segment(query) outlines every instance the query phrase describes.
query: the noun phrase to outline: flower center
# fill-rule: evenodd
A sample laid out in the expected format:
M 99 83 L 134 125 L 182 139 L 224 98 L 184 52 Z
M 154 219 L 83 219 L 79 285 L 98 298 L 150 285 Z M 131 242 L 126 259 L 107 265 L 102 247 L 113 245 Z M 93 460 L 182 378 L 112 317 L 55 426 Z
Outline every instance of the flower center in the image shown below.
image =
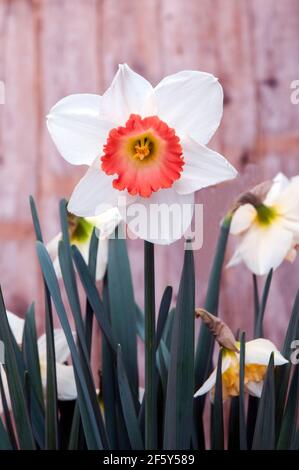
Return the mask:
M 82 217 L 78 217 L 74 214 L 68 213 L 68 228 L 69 232 L 70 242 L 74 244 L 79 243 L 83 243 L 87 242 L 91 235 L 93 229 L 93 225 L 86 220 L 86 219 Z
M 152 193 L 161 189 L 170 188 L 176 180 L 180 178 L 184 163 L 180 141 L 174 130 L 156 116 L 152 116 L 142 119 L 140 115 L 131 114 L 124 127 L 113 128 L 110 132 L 104 150 L 104 154 L 101 158 L 102 165 L 102 170 L 109 175 L 118 175 L 113 181 L 113 187 L 121 191 L 126 189 L 131 195 L 139 195 L 143 197 L 149 197 Z
M 137 143 L 134 148 L 135 148 L 136 153 L 134 154 L 134 158 L 138 159 L 142 161 L 143 160 L 150 155 L 152 146 L 150 140 L 146 137 L 143 139 L 138 141 L 138 145 Z
M 277 218 L 278 214 L 278 213 L 275 207 L 267 206 L 263 204 L 258 204 L 260 205 L 255 206 L 257 213 L 256 220 L 259 225 L 264 226 L 268 226 Z

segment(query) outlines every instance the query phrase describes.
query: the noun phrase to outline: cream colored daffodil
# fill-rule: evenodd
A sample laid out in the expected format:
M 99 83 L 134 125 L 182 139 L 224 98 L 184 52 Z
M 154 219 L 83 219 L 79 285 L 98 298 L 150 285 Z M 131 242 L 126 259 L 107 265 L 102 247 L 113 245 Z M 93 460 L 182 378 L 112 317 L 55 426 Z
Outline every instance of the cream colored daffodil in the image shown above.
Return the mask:
M 62 329 L 54 329 L 54 339 L 56 363 L 57 391 L 58 399 L 63 401 L 74 400 L 77 398 L 77 392 L 74 374 L 73 366 L 64 364 L 69 359 L 70 353 L 66 338 Z M 38 340 L 38 350 L 40 365 L 41 377 L 44 394 L 46 399 L 47 369 L 46 338 L 44 333 Z M 21 348 L 25 321 L 21 318 L 11 312 L 7 312 L 7 316 L 10 328 L 18 344 Z M 1 364 L 1 376 L 3 385 L 9 408 L 11 408 L 11 403 L 6 373 L 4 368 Z M 2 400 L 0 398 L 0 413 L 3 412 Z
M 272 352 L 274 353 L 274 365 L 279 366 L 288 363 L 288 360 L 284 358 L 271 341 L 261 338 L 259 338 L 245 343 L 245 369 L 244 382 L 246 391 L 250 394 L 254 396 L 260 397 L 262 392 L 263 383 L 270 357 Z M 222 348 L 222 384 L 223 400 L 233 396 L 239 396 L 239 389 L 240 353 L 224 348 Z M 215 384 L 216 385 L 217 367 L 205 382 L 194 395 L 196 397 L 206 394 L 210 391 L 212 400 L 213 400 Z M 240 344 L 236 342 L 236 346 L 239 348 Z
M 88 218 L 78 217 L 72 214 L 68 213 L 68 223 L 70 242 L 73 245 L 77 246 L 86 263 L 88 262 L 90 242 L 94 226 L 97 230 L 97 235 L 99 238 L 99 243 L 96 268 L 96 280 L 101 280 L 104 276 L 106 271 L 108 259 L 108 250 L 109 238 L 114 231 L 116 227 L 120 222 L 121 218 L 120 214 L 117 208 L 107 210 L 97 217 L 90 217 Z M 52 259 L 57 277 L 61 277 L 61 272 L 58 255 L 58 247 L 59 243 L 62 239 L 62 234 L 60 231 L 47 245 L 47 249 Z
M 79 94 L 65 97 L 54 106 L 47 117 L 48 129 L 61 155 L 69 162 L 76 165 L 86 164 L 90 168 L 76 187 L 67 206 L 70 212 L 80 217 L 93 217 L 101 214 L 107 206 L 119 208 L 121 199 L 122 209 L 128 209 L 133 203 L 143 207 L 138 224 L 123 210 L 130 232 L 136 236 L 155 243 L 168 244 L 180 238 L 190 226 L 194 208 L 194 193 L 198 190 L 234 178 L 237 172 L 224 157 L 206 146 L 219 126 L 223 110 L 223 90 L 216 77 L 210 74 L 197 71 L 183 71 L 165 78 L 155 87 L 125 64 L 120 66 L 108 90 L 101 96 L 89 94 Z M 174 205 L 180 209 L 180 216 L 172 217 L 166 234 L 163 228 L 164 221 L 151 215 L 152 206 L 163 205 L 169 207 Z
M 293 261 L 296 255 L 296 251 L 299 240 L 299 175 L 289 179 L 280 172 L 274 179 L 270 188 L 263 198 L 257 197 L 252 198 L 251 202 L 247 202 L 239 206 L 233 215 L 230 230 L 231 234 L 239 236 L 239 242 L 236 250 L 228 266 L 233 266 L 243 261 L 252 272 L 257 275 L 263 275 L 268 273 L 272 268 L 275 269 L 281 264 L 284 259 Z

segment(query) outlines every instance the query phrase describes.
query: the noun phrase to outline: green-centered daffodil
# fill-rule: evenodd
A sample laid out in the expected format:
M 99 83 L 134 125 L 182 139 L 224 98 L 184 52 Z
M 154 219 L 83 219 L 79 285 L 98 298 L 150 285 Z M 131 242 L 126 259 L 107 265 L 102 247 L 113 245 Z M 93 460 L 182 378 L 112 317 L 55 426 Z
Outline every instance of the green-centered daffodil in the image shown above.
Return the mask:
M 96 228 L 99 239 L 99 245 L 97 259 L 96 279 L 100 280 L 104 277 L 106 270 L 108 258 L 108 249 L 109 237 L 114 231 L 121 219 L 118 209 L 113 208 L 103 212 L 100 216 L 85 218 L 76 216 L 68 212 L 68 225 L 70 241 L 71 244 L 77 246 L 85 261 L 88 262 L 89 248 L 93 229 Z M 48 251 L 52 259 L 55 270 L 58 277 L 61 277 L 61 273 L 58 256 L 58 245 L 62 238 L 62 234 L 60 231 L 47 245 Z
M 272 268 L 275 269 L 281 264 L 284 259 L 291 261 L 296 257 L 296 251 L 299 241 L 299 176 L 289 179 L 280 172 L 274 179 L 268 191 L 262 197 L 253 195 L 249 192 L 237 209 L 233 214 L 230 231 L 234 235 L 239 236 L 239 243 L 235 252 L 229 264 L 230 267 L 243 261 L 252 272 L 257 275 L 263 275 L 268 273 Z

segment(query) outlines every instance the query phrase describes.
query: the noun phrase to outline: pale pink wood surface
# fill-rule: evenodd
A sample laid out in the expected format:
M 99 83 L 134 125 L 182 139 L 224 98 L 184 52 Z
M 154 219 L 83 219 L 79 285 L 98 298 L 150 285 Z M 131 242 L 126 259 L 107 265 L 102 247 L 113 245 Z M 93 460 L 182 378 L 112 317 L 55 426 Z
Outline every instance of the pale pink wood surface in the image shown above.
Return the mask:
M 0 0 L 0 78 L 6 85 L 6 105 L 0 105 L 0 278 L 8 308 L 22 315 L 31 301 L 36 300 L 37 310 L 41 316 L 41 286 L 34 248 L 34 241 L 27 196 L 33 194 L 40 210 L 45 237 L 49 240 L 58 230 L 58 202 L 61 197 L 67 197 L 85 169 L 68 165 L 58 154 L 46 130 L 45 116 L 52 105 L 66 94 L 83 92 L 102 93 L 108 85 L 119 63 L 125 62 L 156 84 L 163 76 L 184 69 L 205 70 L 218 76 L 225 89 L 225 108 L 223 122 L 210 145 L 233 162 L 241 173 L 237 181 L 200 192 L 196 199 L 204 204 L 204 248 L 195 254 L 197 279 L 197 305 L 203 303 L 211 261 L 218 233 L 219 221 L 238 193 L 282 170 L 289 175 L 299 173 L 299 107 L 290 102 L 290 82 L 299 78 L 299 0 Z M 220 311 L 234 329 L 245 328 L 251 335 L 252 301 L 252 278 L 243 266 L 224 272 Z M 272 339 L 281 339 L 299 281 L 299 260 L 292 266 L 284 264 L 275 275 L 270 299 L 266 314 L 266 331 Z M 158 247 L 156 251 L 157 299 L 167 283 L 173 284 L 176 295 L 183 256 L 181 242 L 169 247 Z M 138 301 L 143 302 L 143 265 L 142 242 L 130 242 L 130 253 Z M 228 256 L 233 252 L 231 241 Z

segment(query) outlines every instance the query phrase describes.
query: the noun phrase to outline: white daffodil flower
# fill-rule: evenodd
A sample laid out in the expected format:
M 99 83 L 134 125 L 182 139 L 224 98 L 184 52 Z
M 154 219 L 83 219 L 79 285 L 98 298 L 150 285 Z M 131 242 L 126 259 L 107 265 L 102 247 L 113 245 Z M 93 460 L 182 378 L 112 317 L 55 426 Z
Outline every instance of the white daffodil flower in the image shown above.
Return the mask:
M 64 401 L 77 399 L 77 394 L 73 366 L 65 364 L 70 355 L 69 348 L 63 330 L 59 329 L 54 329 L 54 338 L 56 362 L 57 390 L 58 399 Z M 41 375 L 43 390 L 46 398 L 47 368 L 46 341 L 46 336 L 44 333 L 38 340 L 38 349 Z M 21 346 L 25 321 L 21 318 L 10 312 L 7 312 L 8 321 L 12 332 L 18 344 Z M 4 390 L 7 401 L 8 407 L 11 408 L 11 402 L 9 394 L 9 389 L 5 370 L 3 366 L 1 365 L 0 371 Z M 0 415 L 3 411 L 3 407 L 1 397 L 0 400 Z
M 233 266 L 243 261 L 252 272 L 257 275 L 263 275 L 268 273 L 271 268 L 276 269 L 282 262 L 285 259 L 293 261 L 296 255 L 296 250 L 299 240 L 299 176 L 289 179 L 280 172 L 274 179 L 271 187 L 262 201 L 258 199 L 254 204 L 246 203 L 240 206 L 233 215 L 230 230 L 232 234 L 239 236 L 240 240 L 236 250 L 228 266 Z
M 107 210 L 97 217 L 90 217 L 88 218 L 78 217 L 72 214 L 68 213 L 68 225 L 69 229 L 70 243 L 77 246 L 83 257 L 86 263 L 88 263 L 89 251 L 90 243 L 94 226 L 100 231 L 97 234 L 99 241 L 96 269 L 96 280 L 101 280 L 104 276 L 106 271 L 108 259 L 108 250 L 109 238 L 121 220 L 120 214 L 117 208 Z M 59 243 L 62 239 L 62 234 L 60 231 L 47 245 L 47 249 L 52 259 L 54 268 L 57 276 L 61 278 L 61 272 L 58 255 L 58 247 Z
M 270 357 L 272 352 L 274 352 L 274 365 L 279 366 L 288 363 L 288 360 L 284 358 L 273 343 L 267 339 L 260 338 L 245 343 L 245 371 L 244 379 L 245 389 L 253 396 L 261 397 L 263 383 Z M 239 396 L 239 382 L 240 354 L 222 347 L 222 383 L 223 401 L 231 396 Z M 205 382 L 194 395 L 196 397 L 203 395 L 210 391 L 212 392 L 211 397 L 213 401 L 217 372 L 217 367 Z M 240 343 L 236 343 L 237 346 L 240 347 Z
M 120 65 L 111 85 L 103 95 L 79 94 L 65 97 L 54 106 L 47 117 L 48 129 L 61 155 L 69 162 L 76 165 L 86 164 L 90 168 L 76 187 L 69 202 L 68 211 L 81 217 L 97 216 L 109 207 L 123 207 L 121 212 L 130 230 L 135 236 L 157 243 L 168 244 L 181 237 L 190 226 L 194 208 L 194 192 L 200 189 L 236 177 L 236 171 L 223 156 L 205 146 L 218 128 L 223 113 L 223 90 L 217 79 L 211 74 L 194 71 L 183 71 L 165 78 L 154 88 L 146 79 L 134 72 L 126 65 Z M 165 218 L 153 214 L 152 206 L 162 206 L 174 206 L 180 210 L 180 216 L 173 217 L 166 235 L 162 228 Z M 132 203 L 141 206 L 138 222 L 130 220 L 129 207 Z

